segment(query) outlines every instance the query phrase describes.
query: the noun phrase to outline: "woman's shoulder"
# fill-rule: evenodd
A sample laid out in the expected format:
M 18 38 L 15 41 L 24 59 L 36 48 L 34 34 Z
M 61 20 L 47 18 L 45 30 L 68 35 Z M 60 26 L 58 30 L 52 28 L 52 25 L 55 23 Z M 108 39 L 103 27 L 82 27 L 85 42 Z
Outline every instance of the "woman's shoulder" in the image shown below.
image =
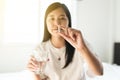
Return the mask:
M 48 41 L 42 42 L 39 43 L 36 48 L 42 49 L 46 49 L 49 45 L 49 39 Z

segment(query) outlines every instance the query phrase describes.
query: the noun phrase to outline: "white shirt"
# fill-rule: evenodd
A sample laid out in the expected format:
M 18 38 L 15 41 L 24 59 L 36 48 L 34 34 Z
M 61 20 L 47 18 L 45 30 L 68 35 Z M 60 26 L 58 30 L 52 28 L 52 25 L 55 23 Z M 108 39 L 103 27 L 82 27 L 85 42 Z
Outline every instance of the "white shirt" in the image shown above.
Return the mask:
M 84 64 L 84 62 L 80 54 L 80 52 L 79 54 L 76 50 L 73 58 L 73 61 L 65 68 L 63 68 L 65 64 L 65 49 L 67 48 L 63 47 L 59 49 L 60 48 L 55 48 L 52 44 L 50 40 L 49 40 L 45 42 L 43 42 L 36 48 L 43 51 L 42 52 L 43 54 L 45 50 L 46 51 L 48 52 L 48 58 L 49 60 L 46 64 L 44 71 L 47 76 L 49 76 L 50 80 L 86 80 L 85 77 L 85 71 L 83 66 Z M 58 60 L 59 56 L 61 59 L 62 60 Z

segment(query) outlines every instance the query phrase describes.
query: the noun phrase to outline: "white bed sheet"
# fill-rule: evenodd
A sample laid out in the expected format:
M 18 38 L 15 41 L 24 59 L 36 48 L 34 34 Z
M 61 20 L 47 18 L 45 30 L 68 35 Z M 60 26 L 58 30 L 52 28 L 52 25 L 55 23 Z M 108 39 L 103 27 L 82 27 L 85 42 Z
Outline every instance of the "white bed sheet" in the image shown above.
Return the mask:
M 107 63 L 103 63 L 104 71 L 104 72 L 103 76 L 99 76 L 94 78 L 95 79 L 87 78 L 87 80 L 120 80 L 120 66 L 116 65 L 109 64 Z
M 120 66 L 108 64 L 109 63 L 103 63 L 104 69 L 104 75 L 102 76 L 97 77 L 93 78 L 88 78 L 87 76 L 87 80 L 120 80 Z M 19 72 L 5 73 L 0 73 L 0 80 L 33 80 L 33 74 L 32 76 L 33 73 L 27 70 L 24 70 Z
M 23 70 L 23 71 L 8 73 L 0 73 L 0 80 L 33 80 L 33 74 L 32 76 L 33 73 L 27 70 Z

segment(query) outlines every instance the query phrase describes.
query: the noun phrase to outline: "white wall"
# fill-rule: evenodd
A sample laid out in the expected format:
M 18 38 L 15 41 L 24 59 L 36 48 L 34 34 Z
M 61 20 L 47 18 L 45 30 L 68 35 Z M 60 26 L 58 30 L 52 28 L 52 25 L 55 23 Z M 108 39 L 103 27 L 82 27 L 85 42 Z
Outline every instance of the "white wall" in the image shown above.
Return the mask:
M 4 1 L 0 0 L 0 42 L 1 44 L 1 40 L 3 36 L 2 35 L 3 31 L 3 27 L 1 26 L 3 26 L 3 22 L 4 10 L 5 6 L 3 5 L 5 5 Z
M 120 0 L 116 0 L 116 4 L 115 8 L 116 6 L 116 11 L 115 16 L 116 14 L 115 19 L 116 23 L 115 34 L 115 40 L 116 42 L 120 42 Z
M 7 72 L 13 72 L 20 71 L 26 68 L 26 65 L 30 55 L 32 51 L 35 47 L 35 45 L 25 44 L 12 44 L 10 45 L 0 45 L 0 73 Z
M 89 41 L 98 55 L 102 60 L 103 61 L 112 63 L 110 62 L 112 62 L 113 50 L 113 45 L 115 33 L 113 33 L 117 30 L 116 29 L 119 30 L 117 25 L 117 28 L 114 27 L 116 27 L 114 21 L 115 17 L 114 14 L 115 0 L 83 0 L 76 3 L 78 4 L 77 17 L 78 15 L 78 24 L 77 28 L 78 28 L 82 31 L 85 38 L 86 39 Z M 118 33 L 117 32 L 120 32 L 118 31 L 117 31 L 116 33 L 116 34 L 120 34 Z M 118 35 L 115 36 L 117 36 L 116 38 L 118 39 Z M 120 19 L 119 17 L 118 19 Z M 117 13 L 118 15 L 118 12 Z
M 34 31 L 36 28 L 36 27 L 40 27 L 38 26 L 39 22 L 39 17 L 36 15 L 40 14 L 38 13 L 38 9 L 39 7 L 37 6 L 39 2 L 39 0 L 6 0 L 0 0 L 0 73 L 5 72 L 9 72 L 20 71 L 26 68 L 27 61 L 29 56 L 30 55 L 32 50 L 35 48 L 36 44 L 37 43 L 32 43 L 35 41 L 33 39 L 38 35 L 37 30 L 40 31 L 37 29 L 35 33 Z M 7 27 L 8 33 L 6 30 L 6 35 L 9 35 L 9 36 L 6 36 L 6 40 L 4 42 L 5 28 L 6 28 L 5 25 L 9 25 Z M 19 39 L 18 40 L 17 42 L 8 43 L 12 41 L 12 39 L 14 40 Z M 16 38 L 15 36 L 10 36 L 10 33 L 10 32 L 14 35 L 16 35 Z M 6 14 L 8 15 L 10 16 L 6 16 Z M 9 5 L 6 4 L 10 3 L 9 4 Z M 7 13 L 6 11 L 7 11 L 9 12 Z M 10 31 L 9 33 L 9 30 L 12 30 Z M 20 35 L 23 34 L 23 36 Z M 31 37 L 31 39 L 30 38 L 27 37 Z M 39 38 L 35 39 L 38 40 L 38 39 Z M 11 5 L 13 6 L 8 6 Z M 4 20 L 6 19 L 7 21 Z M 32 34 L 34 33 L 35 35 Z M 13 5 L 12 3 L 13 1 Z M 21 5 L 22 3 L 22 7 Z M 7 10 L 5 9 L 9 9 Z M 33 27 L 34 29 L 33 31 Z M 19 36 L 18 34 L 19 32 Z M 34 15 L 36 16 L 33 16 Z M 8 23 L 10 24 L 7 24 Z M 31 29 L 32 28 L 32 31 Z M 15 32 L 17 33 L 14 33 Z M 8 38 L 9 37 L 11 38 Z M 23 38 L 20 38 L 21 37 Z

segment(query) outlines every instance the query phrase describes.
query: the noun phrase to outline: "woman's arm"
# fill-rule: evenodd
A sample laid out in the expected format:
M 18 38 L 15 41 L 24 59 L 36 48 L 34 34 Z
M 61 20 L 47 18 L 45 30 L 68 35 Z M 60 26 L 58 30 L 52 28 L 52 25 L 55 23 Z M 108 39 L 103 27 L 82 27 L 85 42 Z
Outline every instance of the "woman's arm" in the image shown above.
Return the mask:
M 39 75 L 34 74 L 36 75 L 34 75 L 34 80 L 41 80 Z
M 103 75 L 103 65 L 102 64 L 96 56 L 85 46 L 83 49 L 79 50 L 78 50 L 81 54 L 82 52 L 82 56 L 86 62 L 88 66 L 88 70 L 96 75 Z

